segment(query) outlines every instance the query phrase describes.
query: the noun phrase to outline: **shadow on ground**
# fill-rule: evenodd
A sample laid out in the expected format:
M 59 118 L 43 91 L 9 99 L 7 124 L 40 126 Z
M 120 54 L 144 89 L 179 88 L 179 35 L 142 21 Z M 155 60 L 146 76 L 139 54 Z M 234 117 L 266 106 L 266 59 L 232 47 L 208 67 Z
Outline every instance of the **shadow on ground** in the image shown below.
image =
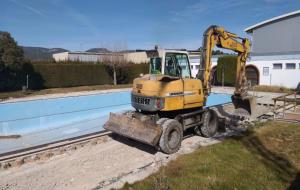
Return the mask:
M 114 133 L 110 134 L 110 137 L 119 142 L 127 145 L 131 147 L 133 147 L 143 151 L 147 152 L 151 154 L 154 154 L 158 152 L 158 149 L 149 145 L 127 138 Z
M 299 172 L 294 180 L 291 184 L 289 188 L 287 189 L 290 190 L 299 190 L 300 188 L 300 172 Z
M 259 138 L 253 133 L 248 131 L 246 137 L 234 137 L 232 138 L 237 139 L 242 142 L 245 147 L 251 152 L 254 154 L 258 154 L 262 158 L 260 160 L 262 161 L 264 165 L 273 170 L 275 170 L 277 175 L 283 182 L 288 184 L 291 183 L 291 184 L 288 188 L 289 190 L 300 189 L 300 173 L 294 165 L 287 159 L 275 153 L 270 150 L 265 146 L 263 144 Z

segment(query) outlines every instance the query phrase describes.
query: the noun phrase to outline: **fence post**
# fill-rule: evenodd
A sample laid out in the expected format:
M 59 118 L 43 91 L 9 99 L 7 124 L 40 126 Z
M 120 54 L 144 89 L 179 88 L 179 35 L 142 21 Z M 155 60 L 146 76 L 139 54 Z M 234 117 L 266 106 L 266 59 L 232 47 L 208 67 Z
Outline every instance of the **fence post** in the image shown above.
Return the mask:
M 225 81 L 224 76 L 224 70 L 225 70 L 223 66 L 222 69 L 222 87 L 224 87 L 224 79 Z
M 277 103 L 276 105 L 277 102 L 275 98 L 274 100 L 274 112 L 273 110 L 274 114 L 273 116 L 274 120 L 276 116 L 276 111 Z
M 29 75 L 27 73 L 26 78 L 26 89 L 29 89 Z
M 297 92 L 295 92 L 294 95 L 295 100 L 294 113 L 296 111 L 297 103 Z
M 285 116 L 285 112 L 286 100 L 286 96 L 284 96 L 284 100 L 283 111 L 283 119 Z

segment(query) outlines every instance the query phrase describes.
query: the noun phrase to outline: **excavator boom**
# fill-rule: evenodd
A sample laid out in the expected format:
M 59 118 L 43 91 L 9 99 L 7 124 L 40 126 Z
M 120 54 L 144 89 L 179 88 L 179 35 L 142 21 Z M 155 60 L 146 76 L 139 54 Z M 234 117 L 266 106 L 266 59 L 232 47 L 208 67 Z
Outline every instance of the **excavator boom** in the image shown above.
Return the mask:
M 238 108 L 242 108 L 246 110 L 251 114 L 255 108 L 256 103 L 254 98 L 248 96 L 247 89 L 247 82 L 245 69 L 246 61 L 250 51 L 250 41 L 246 38 L 241 38 L 234 34 L 226 31 L 221 27 L 212 25 L 204 33 L 200 68 L 197 75 L 203 83 L 203 89 L 205 98 L 206 100 L 211 88 L 211 63 L 212 51 L 215 46 L 226 49 L 231 50 L 237 53 L 237 59 L 236 78 L 234 95 L 232 97 L 232 101 L 236 109 Z

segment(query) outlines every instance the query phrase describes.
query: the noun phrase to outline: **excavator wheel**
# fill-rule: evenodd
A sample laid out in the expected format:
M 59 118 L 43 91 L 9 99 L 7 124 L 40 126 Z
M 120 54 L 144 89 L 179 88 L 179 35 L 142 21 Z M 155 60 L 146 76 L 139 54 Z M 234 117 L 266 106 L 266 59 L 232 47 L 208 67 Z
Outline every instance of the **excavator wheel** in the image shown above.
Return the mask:
M 200 133 L 201 131 L 202 136 L 207 137 L 207 138 L 212 137 L 217 133 L 218 129 L 218 121 L 217 114 L 215 114 L 212 110 L 208 110 L 204 112 L 202 118 L 203 116 L 203 124 L 200 128 Z
M 174 153 L 178 151 L 181 145 L 181 143 L 183 136 L 183 131 L 182 126 L 177 120 L 173 119 L 168 119 L 164 121 L 163 121 L 161 126 L 163 131 L 159 141 L 159 146 L 162 152 L 167 153 L 165 154 L 170 154 Z

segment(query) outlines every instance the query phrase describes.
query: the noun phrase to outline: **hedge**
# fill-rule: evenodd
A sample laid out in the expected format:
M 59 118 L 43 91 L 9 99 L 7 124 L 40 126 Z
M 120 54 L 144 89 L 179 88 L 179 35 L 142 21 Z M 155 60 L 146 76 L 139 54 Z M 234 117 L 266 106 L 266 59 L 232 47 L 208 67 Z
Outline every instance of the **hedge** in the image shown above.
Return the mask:
M 31 63 L 24 63 L 17 68 L 6 67 L 2 69 L 0 69 L 0 92 L 18 90 L 22 89 L 22 86 L 26 86 L 27 80 L 27 75 L 28 77 L 28 84 L 30 89 L 38 89 L 43 88 L 43 85 L 44 81 L 42 77 L 39 73 L 35 71 Z
M 122 68 L 126 71 L 127 79 L 126 83 L 127 82 L 128 83 L 132 83 L 134 79 L 140 75 L 141 73 L 145 74 L 149 73 L 149 64 L 136 64 Z
M 83 86 L 86 85 L 110 84 L 112 84 L 112 80 L 106 71 L 106 66 L 101 64 L 70 64 L 53 63 L 49 64 L 34 64 L 35 71 L 37 71 L 41 75 L 44 80 L 44 87 L 48 88 L 61 87 Z
M 44 87 L 47 88 L 65 87 L 80 86 L 96 85 L 109 84 L 113 84 L 113 75 L 112 68 L 107 65 L 99 63 L 96 64 L 92 63 L 79 63 L 75 64 L 65 63 L 44 63 L 42 64 L 33 64 L 35 71 L 39 73 L 42 77 L 44 81 Z M 125 84 L 132 83 L 133 79 L 139 76 L 140 73 L 148 73 L 148 64 L 125 64 L 124 66 L 120 65 L 117 69 L 117 78 L 118 84 Z
M 237 56 L 226 55 L 228 56 L 223 56 L 218 58 L 217 65 L 217 81 L 220 85 L 222 82 L 222 75 L 224 69 L 224 84 L 227 85 L 233 85 L 235 84 L 236 76 L 237 57 Z

